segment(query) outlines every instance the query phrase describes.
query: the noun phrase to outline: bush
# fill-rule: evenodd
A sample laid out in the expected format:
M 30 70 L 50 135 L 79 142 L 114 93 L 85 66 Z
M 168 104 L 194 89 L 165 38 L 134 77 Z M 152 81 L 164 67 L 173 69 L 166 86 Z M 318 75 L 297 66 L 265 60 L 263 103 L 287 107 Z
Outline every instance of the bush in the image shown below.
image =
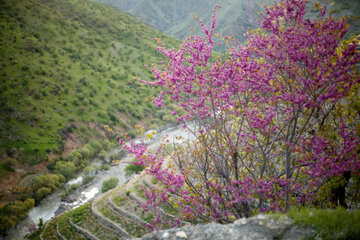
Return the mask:
M 82 184 L 83 186 L 90 182 L 94 179 L 94 176 L 85 176 L 83 179 Z
M 72 184 L 62 195 L 62 197 L 65 197 L 72 193 L 78 188 L 79 188 L 80 185 L 78 184 Z
M 115 188 L 118 184 L 119 180 L 118 178 L 113 177 L 111 178 L 110 178 L 104 181 L 102 185 L 102 193 L 106 192 L 111 189 Z
M 125 167 L 125 176 L 127 176 L 127 177 L 133 174 L 138 173 L 144 170 L 145 167 L 141 165 L 138 165 L 131 163 L 129 164 Z
M 108 164 L 103 164 L 102 166 L 103 170 L 109 170 L 110 169 L 110 165 Z
M 102 160 L 102 161 L 106 161 L 105 160 L 107 154 L 105 150 L 101 150 L 98 155 L 98 158 Z
M 67 180 L 73 178 L 75 175 L 76 168 L 74 164 L 75 163 L 69 162 L 60 161 L 58 162 L 57 162 L 54 168 L 54 171 L 59 174 L 63 175 Z
M 1 207 L 0 216 L 0 235 L 2 235 L 8 230 L 13 227 L 19 222 L 26 217 L 26 213 L 32 208 L 34 207 L 34 203 L 35 203 L 34 199 L 28 199 L 23 202 L 24 201 L 16 201 L 8 204 L 2 208 Z
M 46 187 L 41 187 L 43 188 L 38 189 L 35 194 L 36 199 L 38 202 L 43 199 L 51 193 L 51 189 Z
M 32 181 L 33 190 L 34 192 L 43 187 L 48 188 L 52 191 L 55 190 L 61 186 L 65 181 L 65 180 L 64 176 L 60 175 L 52 174 L 44 174 L 46 175 L 41 175 L 34 178 Z

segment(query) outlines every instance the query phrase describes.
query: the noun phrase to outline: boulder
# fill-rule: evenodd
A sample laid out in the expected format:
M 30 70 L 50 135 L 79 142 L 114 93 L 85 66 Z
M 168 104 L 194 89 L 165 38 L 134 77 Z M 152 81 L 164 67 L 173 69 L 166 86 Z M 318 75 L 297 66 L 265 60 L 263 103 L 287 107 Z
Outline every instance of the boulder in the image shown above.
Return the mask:
M 231 224 L 221 225 L 223 224 L 213 223 L 198 225 L 188 225 L 183 227 L 153 232 L 143 236 L 141 239 L 148 240 L 178 240 L 182 239 L 201 240 L 210 240 L 214 239 L 219 240 L 247 240 L 268 239 L 266 240 L 275 239 L 305 239 L 314 238 L 316 235 L 316 231 L 311 228 L 300 227 L 293 224 L 292 220 L 286 216 L 282 216 L 278 219 L 265 215 L 259 215 L 254 217 L 240 219 Z

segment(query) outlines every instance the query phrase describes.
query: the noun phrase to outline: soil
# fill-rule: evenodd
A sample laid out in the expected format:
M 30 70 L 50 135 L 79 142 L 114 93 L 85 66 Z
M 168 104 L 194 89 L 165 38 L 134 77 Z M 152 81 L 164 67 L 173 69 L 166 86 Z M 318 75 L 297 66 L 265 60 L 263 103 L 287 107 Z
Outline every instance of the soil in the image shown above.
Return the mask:
M 46 166 L 49 163 L 45 161 L 35 165 L 31 166 L 18 163 L 14 168 L 15 171 L 9 172 L 7 176 L 1 179 L 0 184 L 0 207 L 4 206 L 8 203 L 17 200 L 21 197 L 21 193 L 25 193 L 31 191 L 29 183 L 34 174 L 32 173 L 48 173 L 49 171 Z
M 90 129 L 94 129 L 99 133 L 105 138 L 107 138 L 107 135 L 103 128 L 99 127 L 96 123 L 91 122 L 87 123 L 89 124 Z
M 69 133 L 67 136 L 65 145 L 64 146 L 64 150 L 62 154 L 62 157 L 64 157 L 69 153 L 75 149 L 81 147 L 82 145 L 82 144 L 79 137 L 75 134 L 73 133 Z

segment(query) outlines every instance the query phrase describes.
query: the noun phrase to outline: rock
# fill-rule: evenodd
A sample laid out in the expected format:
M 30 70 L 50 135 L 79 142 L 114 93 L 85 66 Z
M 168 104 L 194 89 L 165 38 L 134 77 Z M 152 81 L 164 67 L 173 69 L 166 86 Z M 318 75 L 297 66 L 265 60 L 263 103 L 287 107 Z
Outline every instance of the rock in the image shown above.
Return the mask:
M 314 238 L 316 234 L 315 230 L 292 225 L 292 220 L 284 216 L 276 220 L 269 216 L 265 215 L 260 215 L 247 219 L 243 218 L 238 220 L 231 224 L 223 225 L 216 223 L 212 223 L 201 225 L 188 225 L 180 228 L 176 228 L 154 232 L 147 234 L 141 238 L 145 240 L 154 240 L 158 239 L 167 240 L 185 239 L 200 240 L 209 240 L 213 239 L 222 240 L 236 240 L 275 239 L 303 239 Z
M 55 216 L 57 216 L 67 211 L 71 210 L 71 207 L 68 205 L 63 203 L 62 202 L 57 210 L 56 209 Z
M 61 200 L 62 202 L 71 203 L 75 201 L 76 200 L 68 196 L 65 197 L 62 197 Z
M 182 239 L 186 239 L 187 237 L 186 233 L 184 231 L 180 231 L 175 233 L 177 234 L 175 236 Z

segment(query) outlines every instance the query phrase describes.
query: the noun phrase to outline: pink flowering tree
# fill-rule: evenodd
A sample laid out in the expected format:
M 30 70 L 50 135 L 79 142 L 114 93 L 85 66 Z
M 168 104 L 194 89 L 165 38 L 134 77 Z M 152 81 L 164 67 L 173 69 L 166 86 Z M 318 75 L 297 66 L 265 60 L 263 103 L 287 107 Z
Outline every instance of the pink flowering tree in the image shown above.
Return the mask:
M 148 192 L 148 206 L 154 208 L 171 203 L 176 206 L 177 219 L 172 224 L 179 224 L 184 219 L 190 221 L 209 221 L 230 222 L 237 218 L 250 216 L 256 212 L 286 210 L 290 205 L 314 202 L 320 189 L 334 177 L 342 177 L 347 173 L 358 174 L 359 167 L 360 140 L 353 123 L 360 117 L 353 113 L 351 119 L 338 113 L 348 104 L 348 96 L 359 83 L 356 64 L 360 61 L 360 54 L 357 49 L 359 42 L 356 37 L 342 40 L 349 28 L 345 18 L 337 19 L 326 13 L 326 7 L 319 6 L 319 17 L 312 20 L 305 17 L 307 0 L 283 0 L 273 6 L 266 8 L 260 30 L 248 32 L 246 45 L 239 45 L 230 37 L 224 37 L 229 44 L 228 52 L 220 55 L 213 52 L 216 36 L 215 32 L 216 10 L 209 30 L 200 20 L 204 36 L 192 36 L 185 40 L 179 50 L 167 49 L 160 44 L 159 51 L 169 59 L 161 68 L 152 67 L 156 82 L 143 82 L 162 88 L 161 95 L 153 101 L 161 108 L 164 96 L 168 96 L 187 112 L 184 116 L 180 116 L 179 122 L 190 121 L 196 126 L 188 130 L 196 137 L 193 142 L 181 145 L 171 157 L 172 164 L 165 164 L 165 155 L 161 148 L 154 154 L 150 154 L 145 144 L 129 144 L 125 147 L 140 161 L 136 164 L 147 166 L 146 171 L 160 180 L 158 189 Z

